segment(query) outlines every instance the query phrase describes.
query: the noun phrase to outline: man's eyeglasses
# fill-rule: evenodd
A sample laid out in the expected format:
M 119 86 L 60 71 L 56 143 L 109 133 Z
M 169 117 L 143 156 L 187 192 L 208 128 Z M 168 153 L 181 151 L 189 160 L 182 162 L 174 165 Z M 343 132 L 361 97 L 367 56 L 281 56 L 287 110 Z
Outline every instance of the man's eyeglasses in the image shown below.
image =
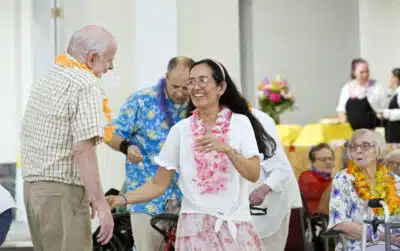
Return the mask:
M 315 159 L 322 162 L 330 162 L 334 160 L 333 157 L 328 157 L 320 158 L 316 157 Z
M 368 151 L 370 148 L 375 146 L 376 145 L 369 143 L 365 142 L 363 143 L 358 145 L 356 144 L 349 145 L 349 150 L 353 152 L 357 151 L 358 147 L 359 149 L 359 146 L 362 151 Z
M 200 78 L 196 79 L 193 78 L 188 81 L 186 86 L 188 90 L 190 90 L 194 88 L 197 82 L 200 88 L 205 88 L 210 81 L 208 77 L 198 77 Z

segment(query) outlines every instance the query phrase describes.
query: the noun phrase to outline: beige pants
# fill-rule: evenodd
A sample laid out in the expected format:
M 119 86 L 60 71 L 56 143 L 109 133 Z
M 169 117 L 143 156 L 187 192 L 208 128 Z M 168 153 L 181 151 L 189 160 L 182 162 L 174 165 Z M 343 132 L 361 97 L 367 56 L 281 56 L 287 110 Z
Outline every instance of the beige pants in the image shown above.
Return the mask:
M 84 187 L 71 185 L 55 182 L 24 182 L 24 198 L 30 231 L 35 251 L 92 251 L 92 245 L 90 215 L 90 209 L 87 195 Z
M 289 214 L 284 218 L 280 227 L 277 231 L 277 232 L 272 235 L 265 238 L 262 238 L 263 251 L 283 251 L 285 248 L 287 240 L 289 228 L 290 216 L 290 211 Z
M 132 213 L 131 216 L 132 233 L 134 238 L 136 251 L 159 251 L 161 246 L 163 243 L 163 236 L 158 232 L 152 228 L 150 224 L 151 216 L 141 213 Z

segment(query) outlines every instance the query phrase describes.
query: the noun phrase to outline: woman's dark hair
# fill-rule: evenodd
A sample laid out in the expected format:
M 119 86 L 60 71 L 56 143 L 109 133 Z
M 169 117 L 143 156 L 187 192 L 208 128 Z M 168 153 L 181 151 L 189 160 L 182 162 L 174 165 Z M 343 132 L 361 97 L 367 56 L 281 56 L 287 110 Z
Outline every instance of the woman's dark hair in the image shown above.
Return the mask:
M 240 93 L 223 65 L 213 60 L 209 59 L 204 59 L 195 63 L 190 67 L 190 71 L 197 65 L 204 64 L 208 65 L 212 70 L 212 76 L 218 85 L 225 81 L 226 83 L 226 89 L 224 93 L 220 98 L 219 103 L 224 106 L 228 107 L 232 112 L 244 115 L 250 120 L 252 127 L 254 131 L 259 151 L 264 154 L 266 159 L 272 157 L 275 153 L 276 147 L 276 143 L 274 139 L 265 131 L 262 125 L 254 115 L 250 112 L 249 104 L 246 100 Z M 187 110 L 187 117 L 191 116 L 192 112 L 195 108 L 192 102 L 190 100 Z
M 311 162 L 315 162 L 316 158 L 316 153 L 323 149 L 329 149 L 332 154 L 332 156 L 334 156 L 334 152 L 333 150 L 328 144 L 324 143 L 320 143 L 312 147 L 311 148 L 309 152 L 309 159 Z
M 351 61 L 351 72 L 350 76 L 353 81 L 356 77 L 354 73 L 355 70 L 358 64 L 363 63 L 369 63 L 364 59 L 360 58 L 356 58 Z
M 395 76 L 398 80 L 398 85 L 400 85 L 400 68 L 394 68 L 392 71 L 393 76 Z

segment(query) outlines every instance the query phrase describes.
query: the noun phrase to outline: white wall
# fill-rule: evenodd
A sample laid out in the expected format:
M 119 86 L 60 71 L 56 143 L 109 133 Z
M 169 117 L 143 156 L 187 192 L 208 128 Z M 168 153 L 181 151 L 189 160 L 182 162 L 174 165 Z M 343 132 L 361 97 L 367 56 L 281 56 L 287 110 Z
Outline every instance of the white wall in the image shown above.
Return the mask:
M 12 0 L 2 0 L 0 3 L 1 16 L 0 14 L 0 26 L 2 37 L 0 40 L 0 55 L 2 55 L 2 60 L 0 70 L 0 97 L 1 117 L 0 130 L 2 133 L 1 140 L 0 163 L 11 163 L 16 162 L 18 151 L 18 129 L 17 131 L 19 116 L 19 100 L 15 98 L 19 96 L 19 87 L 16 79 L 17 75 L 16 55 L 18 48 L 16 48 L 18 33 L 18 24 L 16 15 L 18 6 L 16 1 Z
M 241 77 L 240 70 L 240 54 L 239 31 L 239 0 L 233 0 L 177 0 L 178 20 L 178 54 L 191 57 L 197 60 L 204 58 L 212 58 L 219 61 L 224 64 L 232 78 L 237 83 L 239 88 L 241 88 L 240 81 Z
M 252 0 L 253 21 L 253 36 L 244 42 L 252 43 L 253 49 L 254 81 L 254 87 L 266 76 L 273 79 L 277 73 L 287 79 L 296 96 L 299 111 L 285 114 L 282 119 L 282 123 L 308 123 L 315 122 L 323 117 L 335 114 L 335 108 L 341 87 L 349 77 L 349 63 L 352 58 L 359 56 L 360 51 L 359 47 L 358 0 L 305 0 L 301 1 L 283 0 Z
M 372 76 L 377 79 L 386 86 L 388 82 L 389 75 L 392 68 L 400 67 L 400 14 L 400 1 L 396 0 L 359 0 L 360 4 L 361 42 L 361 55 L 370 62 L 371 72 Z

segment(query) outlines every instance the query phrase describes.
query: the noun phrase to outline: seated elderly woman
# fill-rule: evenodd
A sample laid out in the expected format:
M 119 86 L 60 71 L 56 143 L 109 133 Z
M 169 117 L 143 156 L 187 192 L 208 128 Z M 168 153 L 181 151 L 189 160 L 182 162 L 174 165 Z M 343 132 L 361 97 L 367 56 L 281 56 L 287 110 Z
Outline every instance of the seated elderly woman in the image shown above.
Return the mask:
M 384 156 L 386 149 L 386 143 L 382 135 L 373 131 L 365 129 L 355 131 L 349 143 L 348 152 L 350 160 L 347 168 L 337 173 L 332 183 L 332 190 L 330 202 L 329 228 L 342 231 L 346 239 L 347 250 L 361 250 L 362 228 L 365 213 L 370 218 L 377 215 L 383 215 L 383 211 L 381 208 L 372 210 L 367 207 L 367 201 L 374 198 L 381 198 L 385 200 L 388 205 L 391 216 L 399 216 L 400 210 L 400 198 L 396 186 L 396 182 L 389 172 L 388 168 L 383 164 Z M 367 250 L 385 250 L 382 243 L 377 243 L 371 244 L 371 240 L 384 240 L 383 228 L 379 228 L 378 233 L 374 233 L 371 226 L 368 226 L 367 237 L 369 243 Z M 392 243 L 396 245 L 400 245 L 400 236 L 393 230 L 392 237 Z M 342 244 L 338 243 L 336 250 L 343 250 Z
M 334 152 L 328 144 L 324 143 L 320 143 L 310 149 L 309 155 L 309 159 L 311 163 L 312 168 L 301 173 L 299 179 L 299 187 L 302 194 L 306 202 L 307 207 L 311 215 L 318 213 L 318 209 L 320 201 L 322 195 L 327 188 L 328 190 L 332 180 L 331 175 L 334 168 Z
M 400 149 L 396 149 L 398 150 L 391 151 L 386 157 L 386 162 L 392 173 L 395 174 L 397 179 L 399 180 L 400 178 Z

